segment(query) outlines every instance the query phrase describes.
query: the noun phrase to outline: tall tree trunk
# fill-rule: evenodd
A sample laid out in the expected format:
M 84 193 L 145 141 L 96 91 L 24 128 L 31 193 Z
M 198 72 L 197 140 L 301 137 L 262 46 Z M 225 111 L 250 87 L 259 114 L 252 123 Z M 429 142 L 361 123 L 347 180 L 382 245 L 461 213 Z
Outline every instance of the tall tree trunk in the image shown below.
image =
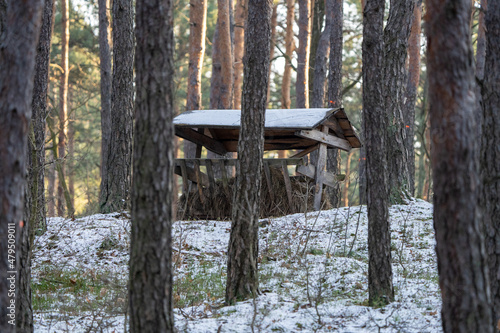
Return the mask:
M 364 144 L 360 149 L 359 161 L 358 166 L 358 171 L 359 193 L 359 205 L 366 204 L 366 191 L 367 187 L 366 172 L 366 152 Z M 361 0 L 361 14 L 363 17 L 366 5 L 366 0 Z M 362 120 L 361 129 L 361 135 L 363 136 L 365 131 L 364 127 L 364 123 Z M 364 141 L 364 137 L 360 137 Z M 362 111 L 364 113 L 364 107 Z
M 187 92 L 187 99 L 186 110 L 198 110 L 202 108 L 202 91 L 201 87 L 202 69 L 203 61 L 205 53 L 206 24 L 207 12 L 207 0 L 195 0 L 190 2 L 190 26 L 189 45 L 190 49 L 189 54 L 189 72 Z M 196 144 L 184 139 L 184 154 L 185 158 L 194 158 L 196 154 Z
M 57 161 L 59 170 L 61 170 L 57 188 L 57 212 L 58 216 L 63 216 L 65 211 L 64 194 L 64 189 L 62 183 L 65 179 L 66 134 L 67 130 L 68 102 L 69 59 L 69 4 L 68 0 L 60 0 L 61 8 L 61 24 L 62 28 L 61 39 L 61 67 L 62 71 L 60 79 L 59 102 L 59 116 L 58 139 L 58 154 L 59 158 Z M 68 217 L 74 213 L 69 211 L 68 211 Z
M 296 108 L 309 108 L 309 60 L 311 41 L 311 28 L 312 8 L 311 4 L 312 0 L 298 0 L 299 4 L 299 18 L 298 22 L 299 28 L 299 47 L 297 51 L 297 69 L 296 92 Z
M 45 177 L 45 158 L 46 120 L 48 115 L 47 102 L 49 75 L 50 52 L 51 48 L 52 28 L 53 13 L 55 0 L 45 0 L 42 22 L 36 57 L 34 82 L 32 104 L 32 119 L 33 137 L 29 140 L 32 159 L 29 165 L 28 186 L 31 197 L 30 226 L 33 230 L 40 229 L 44 232 L 47 226 L 46 224 Z
M 431 156 L 434 186 L 434 223 L 439 276 L 442 298 L 442 323 L 444 332 L 492 332 L 494 327 L 490 303 L 491 299 L 488 286 L 487 263 L 479 216 L 480 212 L 477 205 L 479 192 L 479 139 L 477 132 L 473 56 L 469 21 L 471 8 L 469 0 L 427 0 L 428 24 L 427 34 L 428 40 L 427 57 L 428 61 L 431 134 L 432 145 Z
M 68 162 L 67 167 L 68 189 L 69 195 L 72 207 L 75 207 L 75 193 L 74 184 L 75 162 L 74 160 L 75 156 L 74 142 L 75 140 L 75 127 L 74 129 L 75 113 L 74 115 L 75 110 L 71 110 L 71 106 L 68 119 Z M 72 102 L 69 102 L 70 107 Z
M 387 304 L 393 300 L 394 294 L 392 280 L 391 253 L 390 245 L 391 241 L 388 210 L 387 169 L 387 138 L 384 132 L 388 124 L 387 113 L 384 107 L 382 79 L 383 79 L 383 67 L 384 45 L 383 38 L 384 0 L 367 0 L 364 13 L 362 50 L 363 58 L 363 106 L 364 142 L 366 154 L 366 169 L 367 189 L 366 194 L 368 213 L 368 240 L 369 262 L 368 276 L 369 290 L 369 304 L 374 305 Z
M 479 80 L 483 80 L 484 76 L 485 56 L 486 52 L 486 41 L 485 34 L 486 36 L 485 22 L 484 17 L 485 19 L 485 12 L 487 11 L 488 1 L 486 0 L 481 0 L 480 2 L 481 6 L 479 10 L 478 27 L 477 47 L 476 54 L 476 75 Z
M 133 5 L 132 0 L 113 0 L 113 57 L 114 63 L 113 67 L 111 113 L 111 133 L 110 144 L 107 150 L 108 155 L 106 159 L 107 165 L 106 179 L 102 179 L 100 198 L 100 212 L 107 213 L 124 210 L 130 208 L 130 199 L 133 127 L 133 98 L 134 94 L 133 77 L 134 56 Z
M 312 0 L 311 27 L 311 42 L 309 58 L 309 66 L 311 70 L 309 72 L 308 88 L 309 90 L 309 103 L 312 107 L 313 101 L 313 90 L 316 65 L 317 54 L 319 50 L 320 40 L 326 27 L 325 12 L 326 0 Z M 323 29 L 323 24 L 325 21 L 325 26 Z
M 406 101 L 404 105 L 404 110 L 403 114 L 404 122 L 404 126 L 403 130 L 406 131 L 406 139 L 405 146 L 407 147 L 408 155 L 408 167 L 409 179 L 408 189 L 411 196 L 415 196 L 415 151 L 414 147 L 415 125 L 415 107 L 420 76 L 420 42 L 421 26 L 422 4 L 422 0 L 417 0 L 414 9 L 410 35 L 408 43 L 408 54 L 409 58 L 408 63 L 408 76 L 406 90 Z
M 257 268 L 258 246 L 258 227 L 262 162 L 264 146 L 264 128 L 269 66 L 270 32 L 271 4 L 270 0 L 251 0 L 248 7 L 248 17 L 245 34 L 244 76 L 240 135 L 238 145 L 238 156 L 239 162 L 237 167 L 236 184 L 233 203 L 232 221 L 228 252 L 227 279 L 225 300 L 228 305 L 251 296 L 257 296 L 258 290 L 258 272 Z
M 110 145 L 111 131 L 111 115 L 112 71 L 110 45 L 109 16 L 109 10 L 110 0 L 98 0 L 99 12 L 99 41 L 100 63 L 100 86 L 101 108 L 101 166 L 100 170 L 101 174 L 101 184 L 103 179 L 107 179 L 107 159 L 109 154 L 108 149 Z
M 148 332 L 174 332 L 174 324 L 172 290 L 173 277 L 171 255 L 171 228 L 173 217 L 172 207 L 173 193 L 174 141 L 174 131 L 172 123 L 174 112 L 173 100 L 174 96 L 174 67 L 173 2 L 169 0 L 144 0 L 136 2 L 136 85 L 134 156 L 132 202 L 132 218 L 129 285 L 130 329 L 131 333 Z
M 409 153 L 407 134 L 407 129 L 405 125 L 404 109 L 405 89 L 407 83 L 406 68 L 406 62 L 408 50 L 408 41 L 410 34 L 412 19 L 416 0 L 407 0 L 403 1 L 391 0 L 388 22 L 384 31 L 384 45 L 385 49 L 384 60 L 384 96 L 385 108 L 388 113 L 389 120 L 387 131 L 388 167 L 388 182 L 389 193 L 393 202 L 399 202 L 409 195 L 411 182 L 409 168 Z
M 481 205 L 483 209 L 483 219 L 486 226 L 487 255 L 489 268 L 490 283 L 494 312 L 493 317 L 497 328 L 500 321 L 500 162 L 500 54 L 500 4 L 496 1 L 491 1 L 488 5 L 486 17 L 486 51 L 483 88 L 483 115 L 481 149 L 481 170 L 482 186 Z M 485 0 L 481 3 L 486 5 Z
M 266 106 L 266 108 L 269 104 L 271 96 L 271 82 L 272 64 L 274 57 L 276 42 L 276 38 L 277 16 L 277 12 L 278 4 L 274 4 L 271 17 L 271 35 L 270 56 L 270 61 L 268 79 L 269 84 L 268 85 L 267 95 Z
M 55 162 L 56 164 L 55 156 L 51 149 L 50 153 L 51 161 L 53 161 L 49 164 L 47 172 L 48 172 L 47 191 L 47 214 L 50 218 L 55 216 L 55 203 L 56 205 L 55 192 L 56 177 L 55 168 Z M 52 144 L 56 144 L 55 140 L 52 140 Z
M 329 0 L 333 1 L 332 5 L 332 16 L 330 27 L 330 58 L 329 69 L 328 88 L 329 106 L 333 108 L 340 107 L 342 106 L 342 60 L 343 38 L 343 0 Z M 338 149 L 330 149 L 328 152 L 327 169 L 334 174 L 338 174 L 340 172 L 341 166 L 340 154 Z M 334 188 L 328 188 L 329 199 L 332 207 L 339 207 L 341 203 L 341 190 L 340 185 L 337 181 Z
M 43 2 L 36 0 L 25 1 L 10 1 L 7 13 L 0 13 L 0 28 L 5 21 L 5 31 L 1 32 L 2 47 L 0 47 L 0 134 L 0 171 L 0 239 L 0 305 L 0 329 L 1 333 L 33 331 L 30 282 L 30 260 L 29 218 L 24 220 L 25 181 L 27 161 L 28 134 L 31 118 L 31 106 L 37 42 L 39 37 Z
M 248 0 L 237 0 L 236 5 L 235 15 L 234 22 L 235 20 L 234 39 L 234 61 L 233 96 L 233 106 L 236 110 L 241 108 L 241 98 L 242 90 L 241 92 L 242 83 L 243 67 L 244 45 L 244 41 L 245 23 L 247 12 L 247 4 Z
M 2 42 L 3 38 L 3 33 L 4 33 L 6 29 L 7 7 L 7 0 L 0 0 L 0 43 Z
M 291 84 L 292 66 L 291 61 L 293 56 L 293 52 L 295 48 L 293 26 L 295 14 L 295 0 L 286 0 L 287 6 L 286 28 L 285 43 L 285 66 L 283 74 L 281 92 L 281 107 L 284 109 L 291 109 L 291 104 L 290 92 Z

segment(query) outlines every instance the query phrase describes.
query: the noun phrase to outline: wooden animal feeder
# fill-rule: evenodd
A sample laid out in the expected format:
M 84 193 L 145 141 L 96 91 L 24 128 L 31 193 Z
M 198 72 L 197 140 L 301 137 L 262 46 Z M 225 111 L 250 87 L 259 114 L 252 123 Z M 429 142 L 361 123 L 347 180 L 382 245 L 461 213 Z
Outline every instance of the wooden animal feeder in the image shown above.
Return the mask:
M 315 180 L 315 191 L 314 206 L 315 210 L 319 210 L 323 185 L 333 186 L 337 180 L 334 175 L 326 171 L 327 148 L 336 148 L 349 151 L 353 148 L 361 148 L 361 143 L 345 113 L 342 108 L 332 109 L 320 108 L 322 109 L 267 109 L 265 117 L 264 150 L 299 150 L 299 152 L 287 159 L 264 159 L 264 171 L 269 185 L 269 165 L 282 166 L 289 201 L 291 198 L 291 189 L 287 165 L 296 165 L 297 172 Z M 211 151 L 223 156 L 229 152 L 237 152 L 237 148 L 239 136 L 241 110 L 196 110 L 183 113 L 174 118 L 175 134 L 198 145 L 196 159 L 176 159 L 176 173 L 182 176 L 186 185 L 188 179 L 196 183 L 200 192 L 203 186 L 208 187 L 214 186 L 215 180 L 213 166 L 216 162 L 221 170 L 223 184 L 227 187 L 227 175 L 225 171 L 225 166 L 233 166 L 237 164 L 237 159 L 200 159 L 202 146 Z M 304 163 L 302 158 L 319 148 L 318 159 L 316 165 Z M 200 172 L 200 165 L 206 166 L 207 174 Z M 184 189 L 185 193 L 187 189 L 185 184 Z

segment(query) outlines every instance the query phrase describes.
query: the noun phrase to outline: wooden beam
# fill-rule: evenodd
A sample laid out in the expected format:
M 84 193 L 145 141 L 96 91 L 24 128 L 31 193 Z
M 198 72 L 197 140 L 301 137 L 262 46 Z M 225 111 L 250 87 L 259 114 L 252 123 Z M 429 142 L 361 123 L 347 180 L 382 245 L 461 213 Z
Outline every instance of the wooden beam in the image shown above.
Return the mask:
M 318 149 L 319 149 L 319 144 L 317 144 L 301 151 L 294 155 L 290 157 L 291 159 L 294 158 L 301 158 L 306 155 Z
M 327 120 L 322 123 L 323 125 L 327 126 L 332 129 L 339 138 L 345 139 L 344 132 L 340 125 L 336 119 L 335 117 L 331 117 L 331 118 Z
M 305 130 L 297 131 L 296 134 L 298 136 L 314 140 L 332 147 L 341 149 L 346 151 L 350 151 L 352 147 L 348 141 L 344 139 L 339 138 L 332 135 L 328 134 L 328 127 L 323 125 L 323 131 L 313 130 Z
M 196 173 L 194 168 L 188 165 L 186 165 L 186 169 L 187 175 L 186 174 L 187 179 L 197 184 L 198 180 L 200 181 L 202 186 L 209 186 L 209 183 L 208 178 L 206 174 L 202 172 L 199 173 L 199 179 L 197 178 Z M 181 165 L 177 165 L 174 170 L 175 174 L 176 174 L 183 177 L 184 180 L 184 178 Z
M 195 161 L 194 165 L 194 169 L 196 180 L 198 190 L 200 198 L 200 200 L 202 203 L 203 204 L 205 203 L 205 199 L 204 197 L 202 184 L 201 177 L 202 177 L 201 174 L 203 174 L 200 170 L 200 164 Z
M 274 193 L 272 189 L 272 181 L 270 173 L 269 164 L 264 161 L 263 164 L 264 171 L 266 180 L 268 187 L 269 194 L 272 201 L 274 201 Z
M 175 127 L 175 134 L 180 137 L 195 143 L 196 144 L 201 145 L 205 147 L 209 150 L 214 152 L 220 155 L 226 155 L 227 151 L 222 143 L 208 136 L 188 128 Z
M 315 173 L 315 186 L 314 209 L 318 212 L 321 208 L 321 200 L 322 194 L 324 173 L 326 165 L 327 151 L 327 144 L 322 142 L 322 140 L 317 140 L 321 142 L 320 145 L 316 168 Z M 322 126 L 322 131 L 318 134 L 314 132 L 311 132 L 320 139 L 327 138 L 328 133 L 329 129 L 327 126 Z M 306 131 L 300 131 L 301 133 Z
M 200 166 L 206 166 L 209 160 L 212 164 L 212 165 L 221 161 L 224 161 L 225 166 L 236 166 L 238 159 L 202 159 L 190 158 L 188 159 L 176 159 L 176 164 L 178 164 L 181 160 L 186 162 L 188 166 L 189 165 L 193 165 L 194 162 L 199 163 Z M 299 165 L 303 164 L 303 160 L 300 158 L 267 158 L 262 160 L 266 161 L 270 166 L 280 166 L 284 160 L 288 165 Z
M 287 165 L 285 161 L 282 161 L 282 169 L 284 178 L 285 186 L 289 203 L 289 206 L 291 210 L 292 208 L 292 202 L 293 204 L 292 197 L 292 190 L 291 183 L 288 171 L 288 169 Z
M 313 179 L 315 179 L 316 172 L 315 170 L 315 166 L 311 164 L 307 165 L 305 165 L 297 166 L 296 171 L 298 173 Z M 329 172 L 324 172 L 323 174 L 322 181 L 323 179 L 323 184 L 328 186 L 333 188 L 337 180 L 337 177 L 333 174 Z

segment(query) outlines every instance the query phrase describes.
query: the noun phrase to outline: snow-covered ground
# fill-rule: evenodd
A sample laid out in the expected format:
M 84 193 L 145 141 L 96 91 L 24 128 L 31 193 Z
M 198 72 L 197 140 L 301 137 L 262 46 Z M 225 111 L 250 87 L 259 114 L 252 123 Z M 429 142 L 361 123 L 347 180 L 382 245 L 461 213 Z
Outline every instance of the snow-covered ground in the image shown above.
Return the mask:
M 261 220 L 259 231 L 260 241 L 259 270 L 261 295 L 255 299 L 238 303 L 234 306 L 223 306 L 227 247 L 230 223 L 223 221 L 177 221 L 173 225 L 174 254 L 174 276 L 175 323 L 180 332 L 331 332 L 441 332 L 440 314 L 441 304 L 434 247 L 435 243 L 432 222 L 432 205 L 422 200 L 415 200 L 406 205 L 395 205 L 390 208 L 390 213 L 395 301 L 388 306 L 377 308 L 367 307 L 368 291 L 367 277 L 368 261 L 366 207 L 351 207 Z M 33 262 L 34 300 L 36 297 L 35 332 L 123 332 L 125 327 L 126 291 L 130 221 L 126 215 L 111 214 L 105 215 L 98 214 L 72 221 L 68 219 L 54 218 L 48 221 L 48 232 L 36 239 Z M 65 287 L 64 279 L 69 279 L 69 287 Z

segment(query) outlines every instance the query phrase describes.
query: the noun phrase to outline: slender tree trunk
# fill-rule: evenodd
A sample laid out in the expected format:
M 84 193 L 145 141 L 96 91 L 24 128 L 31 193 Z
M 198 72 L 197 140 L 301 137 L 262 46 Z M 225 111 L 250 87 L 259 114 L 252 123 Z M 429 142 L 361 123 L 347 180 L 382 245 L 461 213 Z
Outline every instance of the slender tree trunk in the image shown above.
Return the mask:
M 477 205 L 480 185 L 479 178 L 479 140 L 476 119 L 474 72 L 469 20 L 471 11 L 470 0 L 427 0 L 428 21 L 427 35 L 428 39 L 427 57 L 428 62 L 432 151 L 431 156 L 434 186 L 434 223 L 440 287 L 443 301 L 442 312 L 443 332 L 493 332 L 493 322 L 487 270 L 487 260 L 483 242 L 480 221 L 480 211 Z
M 244 41 L 245 23 L 247 12 L 247 0 L 237 0 L 236 5 L 235 15 L 234 44 L 234 68 L 233 89 L 234 93 L 233 98 L 233 106 L 236 110 L 241 108 L 241 95 L 243 68 L 244 45 Z
M 292 73 L 292 66 L 291 61 L 293 56 L 293 52 L 295 48 L 293 26 L 295 14 L 295 0 L 286 0 L 287 6 L 286 28 L 285 43 L 285 66 L 283 74 L 281 92 L 281 107 L 284 109 L 291 109 L 291 102 L 290 93 Z
M 9 1 L 8 13 L 0 13 L 0 28 L 5 21 L 5 31 L 1 32 L 0 63 L 0 134 L 0 168 L 1 172 L 0 181 L 0 252 L 2 256 L 0 260 L 0 317 L 0 329 L 1 333 L 18 332 L 31 332 L 33 328 L 30 282 L 30 228 L 29 209 L 24 216 L 25 185 L 28 145 L 28 134 L 31 118 L 31 107 L 37 42 L 40 34 L 41 17 L 43 2 L 38 0 L 28 0 L 24 1 Z
M 173 218 L 172 205 L 173 196 L 174 132 L 172 121 L 174 113 L 173 101 L 174 93 L 174 69 L 173 2 L 169 0 L 145 0 L 136 2 L 136 38 L 137 42 L 135 66 L 136 70 L 135 87 L 136 87 L 134 153 L 134 168 L 132 198 L 132 219 L 129 280 L 130 329 L 131 333 L 149 332 L 174 332 L 174 324 L 172 290 L 173 277 L 171 255 L 171 227 Z
M 391 241 L 388 211 L 387 166 L 387 147 L 386 136 L 384 132 L 388 124 L 387 113 L 384 107 L 382 77 L 383 79 L 383 65 L 384 47 L 383 36 L 384 0 L 367 0 L 364 13 L 363 38 L 362 48 L 363 56 L 363 103 L 364 143 L 366 151 L 366 168 L 367 190 L 366 194 L 368 209 L 368 240 L 369 262 L 368 280 L 369 286 L 369 303 L 373 305 L 387 304 L 393 300 L 394 294 L 392 279 L 391 254 L 390 245 Z
M 277 16 L 277 12 L 278 4 L 277 4 L 273 6 L 273 9 L 271 19 L 271 36 L 270 57 L 270 61 L 268 79 L 269 84 L 268 85 L 267 96 L 266 107 L 268 106 L 270 101 L 271 95 L 271 82 L 272 64 L 274 60 L 274 56 L 276 43 L 276 38 Z
M 228 252 L 226 295 L 225 299 L 227 304 L 252 296 L 256 297 L 258 292 L 258 272 L 257 268 L 258 246 L 258 227 L 262 162 L 264 146 L 264 130 L 269 64 L 270 34 L 271 2 L 267 0 L 251 0 L 248 7 L 248 17 L 245 34 L 244 80 L 243 85 L 241 128 L 238 146 L 238 156 L 239 162 L 237 167 L 236 184 L 233 203 L 232 221 Z
M 405 147 L 407 147 L 408 155 L 408 189 L 411 196 L 415 196 L 415 151 L 414 147 L 415 125 L 415 107 L 420 76 L 420 42 L 421 26 L 422 4 L 421 0 L 417 0 L 414 9 L 410 35 L 408 43 L 408 54 L 409 58 L 408 65 L 408 76 L 406 90 L 406 101 L 404 107 L 403 120 L 404 118 L 404 126 L 403 130 L 406 131 L 406 138 Z
M 309 66 L 311 70 L 309 72 L 308 88 L 310 93 L 309 94 L 309 103 L 312 107 L 313 103 L 313 90 L 316 65 L 317 54 L 319 50 L 320 41 L 324 31 L 326 30 L 325 13 L 326 0 L 312 0 L 311 27 L 311 42 L 309 58 Z M 325 26 L 323 29 L 323 24 L 325 21 Z M 327 13 L 331 15 L 333 13 Z
M 74 160 L 75 156 L 74 142 L 75 140 L 75 127 L 74 129 L 75 113 L 74 115 L 75 110 L 71 110 L 69 113 L 68 122 L 68 161 L 67 168 L 68 190 L 72 208 L 76 207 L 75 206 L 75 191 L 74 184 L 75 162 Z M 72 102 L 69 102 L 70 107 Z
M 102 213 L 107 213 L 124 210 L 130 208 L 130 199 L 133 128 L 133 98 L 134 94 L 133 77 L 134 56 L 133 13 L 133 0 L 113 0 L 113 56 L 114 62 L 113 69 L 111 109 L 111 132 L 110 145 L 107 150 L 109 155 L 106 159 L 107 165 L 107 178 L 101 180 L 100 209 Z
M 359 191 L 359 205 L 366 204 L 366 191 L 367 187 L 366 172 L 366 155 L 365 146 L 363 145 L 360 149 L 359 161 L 358 166 Z M 366 0 L 361 0 L 361 14 L 363 17 L 366 5 Z M 362 126 L 362 134 L 363 136 L 365 131 L 364 126 L 364 121 L 362 121 L 361 128 Z M 362 137 L 363 143 L 364 141 L 364 137 Z M 364 107 L 363 112 L 364 114 Z
M 47 214 L 50 218 L 55 216 L 55 206 L 56 202 L 55 195 L 55 186 L 56 180 L 55 167 L 55 163 L 57 163 L 55 159 L 55 157 L 51 150 L 50 157 L 51 155 L 51 161 L 52 161 L 48 168 L 48 172 L 47 199 Z M 52 144 L 56 144 L 56 143 L 53 139 Z
M 492 301 L 494 313 L 493 318 L 497 328 L 500 321 L 500 4 L 496 1 L 490 1 L 486 16 L 486 50 L 483 87 L 483 113 L 481 149 L 481 169 L 482 186 L 481 205 L 483 209 L 483 218 L 486 228 L 487 253 Z M 486 1 L 482 0 L 482 5 L 486 6 Z
M 107 159 L 109 154 L 108 149 L 110 145 L 111 131 L 112 126 L 111 119 L 112 68 L 111 63 L 110 41 L 109 20 L 109 12 L 110 0 L 98 0 L 99 12 L 99 41 L 100 63 L 100 86 L 101 108 L 101 168 L 101 184 L 105 183 L 102 180 L 108 178 Z
M 60 176 L 61 178 L 65 178 L 65 166 L 66 144 L 67 121 L 68 111 L 68 91 L 69 69 L 69 16 L 69 5 L 68 0 L 61 0 L 61 23 L 62 27 L 61 40 L 61 67 L 62 71 L 60 79 L 59 102 L 59 117 L 58 140 L 58 154 L 59 158 L 57 162 L 61 171 Z M 64 190 L 62 184 L 63 179 L 59 179 L 57 189 L 57 212 L 58 216 L 63 216 L 65 211 L 64 194 Z M 67 211 L 68 215 L 72 215 L 73 212 Z
M 342 60 L 343 38 L 343 0 L 329 0 L 333 1 L 332 5 L 333 18 L 332 16 L 330 27 L 330 58 L 329 69 L 328 88 L 329 106 L 333 108 L 342 106 Z M 338 174 L 341 168 L 341 163 L 340 154 L 338 149 L 328 149 L 327 171 Z M 332 207 L 339 207 L 341 203 L 341 190 L 340 185 L 337 181 L 334 188 L 328 188 L 328 194 Z
M 311 28 L 312 8 L 311 4 L 312 0 L 298 0 L 299 4 L 299 18 L 298 22 L 299 26 L 299 47 L 297 51 L 297 69 L 296 92 L 296 108 L 309 108 L 309 59 L 311 43 Z
M 404 110 L 405 88 L 407 83 L 406 68 L 406 62 L 408 50 L 408 41 L 410 34 L 412 19 L 416 0 L 409 0 L 405 1 L 391 0 L 388 22 L 384 31 L 384 45 L 385 49 L 384 62 L 384 99 L 386 112 L 388 112 L 389 120 L 387 131 L 388 167 L 388 186 L 392 202 L 398 202 L 407 197 L 410 192 L 409 152 L 407 134 L 407 129 L 405 123 Z
M 198 110 L 202 108 L 202 91 L 201 87 L 202 69 L 205 52 L 206 25 L 207 11 L 207 0 L 195 0 L 190 2 L 190 28 L 189 45 L 190 49 L 189 54 L 189 72 L 187 92 L 187 99 L 186 110 Z M 184 154 L 185 158 L 192 158 L 196 157 L 196 144 L 184 139 Z

